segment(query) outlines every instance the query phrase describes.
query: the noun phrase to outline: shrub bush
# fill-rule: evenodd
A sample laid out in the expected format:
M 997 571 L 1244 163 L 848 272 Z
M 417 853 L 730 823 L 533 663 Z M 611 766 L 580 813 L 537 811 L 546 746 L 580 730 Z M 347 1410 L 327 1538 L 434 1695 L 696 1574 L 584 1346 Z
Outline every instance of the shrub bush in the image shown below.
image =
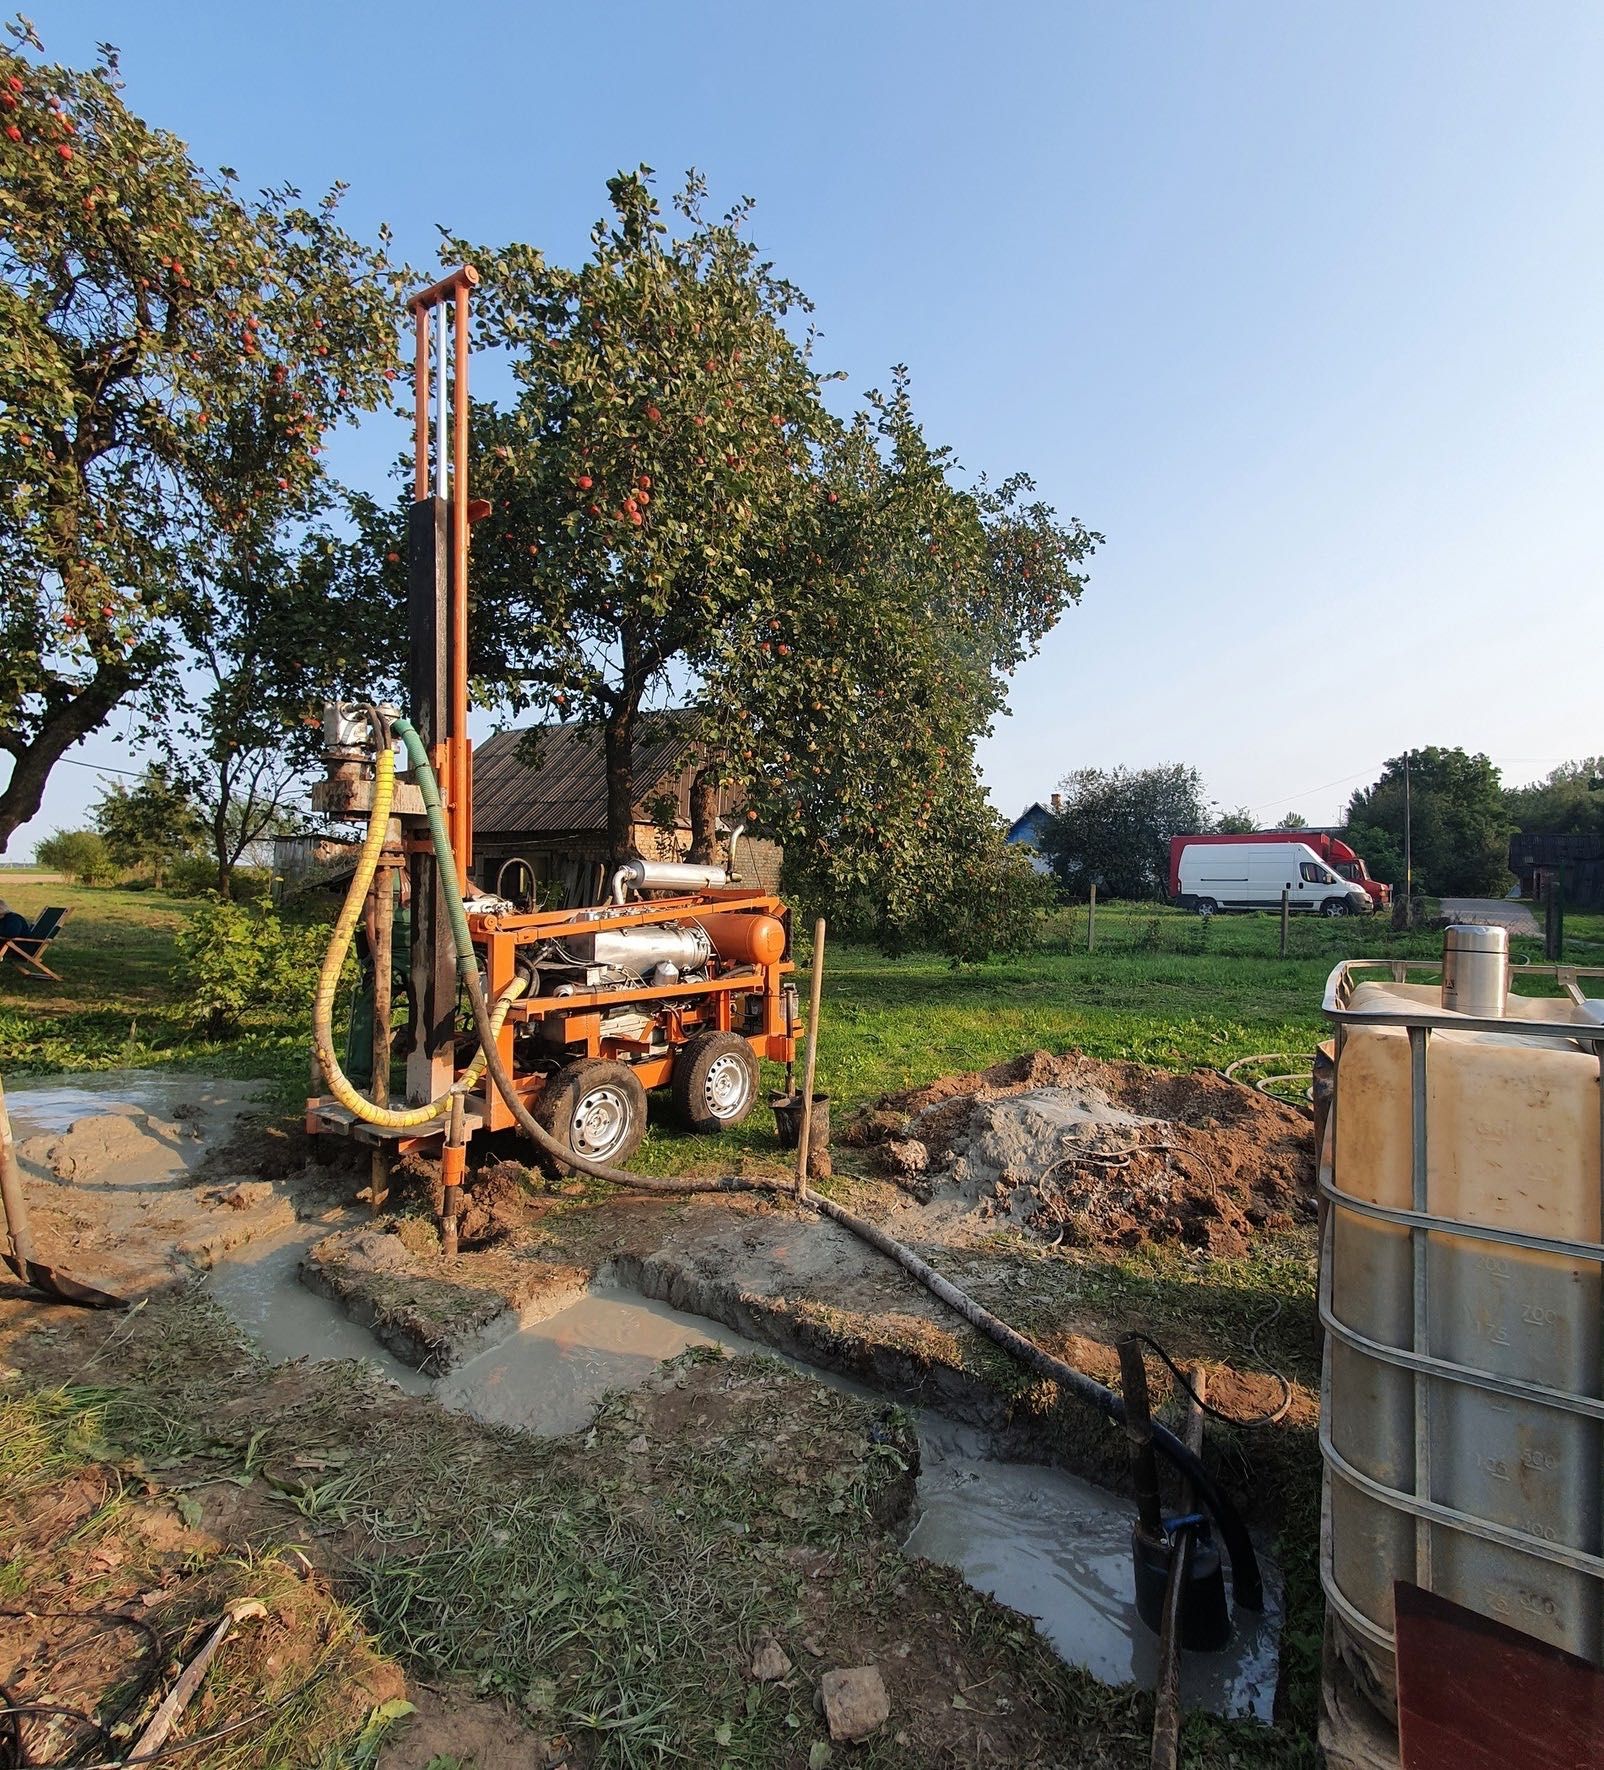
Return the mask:
M 206 854 L 192 854 L 183 857 L 173 863 L 166 877 L 167 888 L 175 895 L 183 897 L 198 897 L 214 892 L 217 884 L 217 865 L 214 857 Z M 268 896 L 272 876 L 266 868 L 239 866 L 234 869 L 231 880 L 231 896 L 242 903 L 255 901 Z
M 212 1038 L 237 1033 L 245 1017 L 254 1010 L 308 1006 L 329 932 L 324 924 L 285 925 L 267 904 L 223 900 L 213 895 L 194 911 L 176 938 L 178 957 L 173 979 L 197 1022 Z
M 116 871 L 102 836 L 91 830 L 61 831 L 39 842 L 36 849 L 36 861 L 42 867 L 59 872 L 69 881 L 91 885 L 108 883 L 115 877 Z

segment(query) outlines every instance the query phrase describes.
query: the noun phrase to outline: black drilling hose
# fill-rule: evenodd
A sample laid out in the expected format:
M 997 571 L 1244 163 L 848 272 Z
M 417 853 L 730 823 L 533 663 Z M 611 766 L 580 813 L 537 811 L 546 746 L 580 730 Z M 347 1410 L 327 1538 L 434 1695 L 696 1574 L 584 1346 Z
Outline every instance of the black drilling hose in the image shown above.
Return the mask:
M 1122 1427 L 1126 1421 L 1122 1395 L 1045 1350 L 981 1306 L 911 1250 L 871 1222 L 859 1217 L 830 1199 L 807 1188 L 805 1201 L 881 1252 L 1028 1369 Z M 1155 1421 L 1151 1426 L 1154 1448 L 1193 1484 L 1200 1500 L 1215 1521 L 1230 1558 L 1236 1603 L 1256 1613 L 1264 1608 L 1263 1586 L 1255 1550 L 1241 1517 L 1200 1460 L 1179 1437 Z
M 521 1097 L 501 1056 L 456 884 L 456 869 L 436 784 L 426 751 L 408 721 L 396 720 L 395 731 L 406 745 L 428 814 L 437 861 L 451 907 L 459 975 L 466 990 L 487 1071 L 520 1128 L 545 1153 L 563 1165 L 625 1189 L 674 1196 L 708 1192 L 764 1191 L 799 1197 L 786 1182 L 732 1175 L 710 1178 L 670 1178 L 641 1175 L 576 1154 L 539 1123 Z M 1122 1427 L 1126 1417 L 1121 1394 L 1049 1353 L 966 1295 L 902 1242 L 803 1183 L 799 1201 L 836 1222 L 890 1259 L 1025 1367 Z M 1252 1542 L 1240 1515 L 1200 1460 L 1175 1434 L 1156 1422 L 1152 1426 L 1154 1448 L 1194 1484 L 1198 1498 L 1214 1520 L 1230 1560 L 1235 1602 L 1256 1613 L 1264 1609 L 1263 1581 Z

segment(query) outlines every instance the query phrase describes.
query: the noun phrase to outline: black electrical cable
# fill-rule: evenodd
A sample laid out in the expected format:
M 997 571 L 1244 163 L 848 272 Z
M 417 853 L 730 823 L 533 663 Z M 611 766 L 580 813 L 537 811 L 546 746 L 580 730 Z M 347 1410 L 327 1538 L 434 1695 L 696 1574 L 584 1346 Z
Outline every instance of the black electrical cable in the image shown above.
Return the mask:
M 239 1720 L 207 1732 L 165 1742 L 154 1751 L 134 1756 L 115 1757 L 86 1763 L 76 1759 L 57 1761 L 62 1767 L 70 1764 L 73 1770 L 126 1770 L 130 1767 L 155 1763 L 181 1752 L 212 1743 L 258 1725 L 281 1712 L 311 1689 L 327 1673 L 320 1669 L 274 1703 L 263 1706 Z M 51 1766 L 28 1765 L 23 1770 L 54 1770 Z M 81 1711 L 69 1710 L 63 1711 L 77 1716 Z M 0 1709 L 0 1719 L 8 1712 Z
M 111 1730 L 121 1719 L 142 1703 L 156 1684 L 163 1658 L 163 1643 L 159 1632 L 148 1620 L 121 1612 L 41 1611 L 0 1607 L 0 1619 L 11 1621 L 60 1621 L 94 1625 L 89 1638 L 121 1628 L 135 1629 L 145 1636 L 150 1647 L 145 1671 L 115 1712 L 101 1722 L 77 1709 L 46 1704 L 18 1704 L 10 1691 L 0 1685 L 0 1725 L 4 1725 L 14 1751 L 9 1765 L 0 1757 L 5 1770 L 30 1764 L 14 1716 L 31 1712 L 55 1712 L 76 1718 L 87 1731 L 100 1734 L 106 1747 L 113 1745 Z M 81 1746 L 55 1762 L 65 1767 L 78 1765 Z M 58 1658 L 71 1654 L 70 1647 L 58 1654 Z
M 43 1702 L 18 1703 L 7 1687 L 0 1685 L 0 1724 L 4 1725 L 6 1738 L 0 1748 L 0 1763 L 5 1763 L 9 1770 L 42 1770 L 29 1755 L 23 1742 L 20 1718 L 30 1716 L 66 1717 L 83 1731 L 98 1736 L 107 1749 L 114 1744 L 109 1729 L 80 1709 L 66 1705 Z M 71 1755 L 55 1761 L 64 1766 L 76 1764 L 76 1756 Z
M 1277 1424 L 1290 1412 L 1293 1400 L 1293 1388 L 1288 1379 L 1278 1371 L 1267 1372 L 1281 1388 L 1282 1398 L 1276 1408 L 1245 1419 L 1222 1411 L 1199 1396 L 1183 1371 L 1159 1342 L 1145 1332 L 1133 1331 L 1131 1337 L 1147 1347 L 1167 1369 L 1175 1382 L 1205 1414 L 1225 1424 L 1242 1429 L 1252 1429 Z

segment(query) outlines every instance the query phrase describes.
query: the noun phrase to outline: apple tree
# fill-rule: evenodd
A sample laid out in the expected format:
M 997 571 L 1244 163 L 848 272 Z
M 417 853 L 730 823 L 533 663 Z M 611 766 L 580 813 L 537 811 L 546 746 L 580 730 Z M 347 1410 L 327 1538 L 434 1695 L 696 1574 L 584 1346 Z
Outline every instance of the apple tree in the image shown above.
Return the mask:
M 484 698 L 595 726 L 606 757 L 609 847 L 622 858 L 629 843 L 632 753 L 646 709 L 673 703 L 690 716 L 705 762 L 691 801 L 704 817 L 718 794 L 786 842 L 792 883 L 807 899 L 904 942 L 992 919 L 943 911 L 978 854 L 992 900 L 1034 901 L 1034 888 L 1016 878 L 974 773 L 973 744 L 1005 707 L 1007 676 L 1081 593 L 1080 567 L 1099 538 L 1075 523 L 1061 524 L 1024 477 L 960 488 L 950 452 L 927 445 L 913 414 L 905 373 L 849 424 L 831 413 L 813 356 L 806 298 L 761 258 L 744 233 L 749 203 L 710 221 L 694 175 L 676 203 L 683 227 L 669 228 L 644 169 L 610 181 L 612 214 L 593 230 L 591 255 L 578 271 L 554 266 L 533 246 L 447 248 L 480 267 L 480 339 L 508 352 L 517 392 L 511 402 L 474 407 L 474 485 L 494 506 L 474 535 L 473 665 Z
M 774 274 L 742 232 L 746 205 L 715 222 L 703 215 L 701 185 L 693 179 L 678 202 L 686 231 L 670 234 L 644 169 L 609 181 L 612 214 L 593 229 L 591 255 L 577 271 L 555 266 L 534 246 L 485 248 L 454 241 L 452 252 L 477 264 L 483 278 L 476 313 L 481 339 L 509 352 L 518 392 L 510 404 L 476 406 L 474 484 L 495 510 L 474 534 L 475 666 L 512 704 L 595 725 L 605 754 L 609 845 L 616 858 L 627 853 L 632 800 L 631 758 L 643 711 L 722 669 L 749 627 L 751 612 L 774 601 L 781 546 L 807 505 L 812 458 L 830 428 L 809 354 L 784 328 L 787 314 L 806 310 L 798 290 Z
M 320 479 L 323 437 L 344 413 L 383 405 L 394 373 L 400 273 L 387 265 L 384 242 L 361 244 L 338 224 L 339 187 L 312 205 L 287 187 L 246 196 L 231 170 L 203 173 L 177 138 L 134 116 L 122 99 L 116 52 L 107 44 L 87 71 L 49 64 L 31 27 L 17 22 L 0 57 L 0 470 L 9 492 L 0 509 L 0 742 L 13 767 L 0 797 L 0 846 L 37 811 L 51 768 L 66 751 L 129 702 L 155 732 L 181 695 L 186 636 L 207 630 L 217 594 L 219 548 L 248 560 L 253 542 L 302 509 Z

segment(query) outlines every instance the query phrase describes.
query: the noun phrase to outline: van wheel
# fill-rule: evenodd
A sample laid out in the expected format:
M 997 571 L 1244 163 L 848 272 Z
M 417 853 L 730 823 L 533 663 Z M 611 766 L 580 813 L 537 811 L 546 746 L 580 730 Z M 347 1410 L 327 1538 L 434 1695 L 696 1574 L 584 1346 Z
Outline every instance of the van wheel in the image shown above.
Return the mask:
M 689 1039 L 676 1058 L 670 1085 L 672 1101 L 679 1117 L 691 1129 L 702 1132 L 716 1132 L 741 1123 L 749 1114 L 756 1099 L 760 1076 L 758 1058 L 747 1038 L 733 1032 L 705 1031 Z
M 535 1117 L 563 1147 L 590 1160 L 618 1166 L 625 1162 L 637 1151 L 647 1128 L 646 1093 L 639 1079 L 628 1066 L 615 1061 L 588 1059 L 567 1064 L 550 1077 L 535 1102 Z M 556 1159 L 542 1151 L 542 1165 L 552 1172 L 565 1171 Z
M 1212 917 L 1218 910 L 1218 903 L 1211 898 L 1204 897 L 1197 900 L 1196 907 L 1196 912 L 1200 918 Z
M 1348 905 L 1344 899 L 1332 897 L 1323 901 L 1321 907 L 1321 914 L 1329 918 L 1335 918 L 1345 916 L 1348 912 Z

